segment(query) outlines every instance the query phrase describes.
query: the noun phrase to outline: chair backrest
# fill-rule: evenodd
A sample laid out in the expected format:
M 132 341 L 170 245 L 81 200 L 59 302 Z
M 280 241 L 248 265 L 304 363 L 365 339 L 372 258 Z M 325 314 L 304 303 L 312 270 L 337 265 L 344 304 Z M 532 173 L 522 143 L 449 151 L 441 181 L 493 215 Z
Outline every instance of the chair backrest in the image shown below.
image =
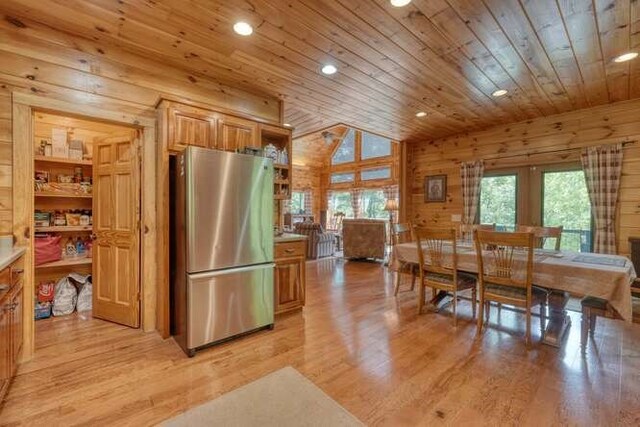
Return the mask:
M 476 229 L 474 236 L 476 248 L 479 277 L 481 286 L 487 283 L 523 288 L 527 289 L 528 298 L 530 298 L 533 271 L 534 239 L 533 233 L 484 231 Z
M 324 231 L 319 223 L 300 222 L 295 224 L 295 233 L 300 234 L 306 235 L 310 237 L 314 237 L 317 235 L 323 234 Z
M 563 230 L 563 226 L 552 227 L 536 226 L 522 226 L 517 226 L 517 231 L 527 233 L 533 233 L 535 238 L 534 243 L 534 247 L 538 248 L 542 248 L 545 246 L 547 239 L 555 239 L 555 250 L 558 251 L 560 250 L 561 242 L 561 238 Z
M 414 227 L 414 234 L 416 241 L 418 252 L 419 265 L 422 266 L 420 273 L 422 278 L 424 270 L 431 272 L 452 275 L 456 278 L 457 274 L 457 260 L 456 231 L 454 228 L 448 229 L 444 229 L 420 227 Z M 453 283 L 458 283 L 455 279 Z
M 476 230 L 491 231 L 495 231 L 496 224 L 466 224 L 460 223 L 459 228 L 459 238 L 466 241 L 471 242 L 473 241 L 473 232 Z
M 342 226 L 342 222 L 345 216 L 345 212 L 335 212 L 332 216 L 330 223 L 330 227 L 328 227 L 332 230 L 340 231 Z
M 402 243 L 408 243 L 412 241 L 412 228 L 411 223 L 398 223 L 396 224 L 392 224 L 391 231 L 392 241 L 392 245 L 396 245 Z

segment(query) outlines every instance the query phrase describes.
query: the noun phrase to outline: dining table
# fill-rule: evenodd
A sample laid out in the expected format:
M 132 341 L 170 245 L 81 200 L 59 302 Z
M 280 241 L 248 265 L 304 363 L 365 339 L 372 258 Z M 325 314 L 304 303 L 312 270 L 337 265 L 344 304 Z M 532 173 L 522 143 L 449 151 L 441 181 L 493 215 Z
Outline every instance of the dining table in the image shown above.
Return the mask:
M 617 255 L 534 249 L 533 266 L 533 284 L 549 290 L 549 320 L 543 338 L 543 342 L 556 347 L 560 346 L 562 338 L 570 324 L 570 318 L 565 309 L 570 296 L 588 296 L 600 298 L 607 301 L 609 305 L 623 321 L 632 322 L 632 312 L 631 286 L 637 276 L 631 260 L 624 256 Z M 389 267 L 398 275 L 395 280 L 399 280 L 400 267 L 403 263 L 418 264 L 418 245 L 414 242 L 396 244 L 392 249 Z M 472 242 L 460 241 L 456 243 L 458 270 L 474 274 L 478 274 L 478 263 L 476 249 Z M 429 252 L 423 242 L 424 253 Z

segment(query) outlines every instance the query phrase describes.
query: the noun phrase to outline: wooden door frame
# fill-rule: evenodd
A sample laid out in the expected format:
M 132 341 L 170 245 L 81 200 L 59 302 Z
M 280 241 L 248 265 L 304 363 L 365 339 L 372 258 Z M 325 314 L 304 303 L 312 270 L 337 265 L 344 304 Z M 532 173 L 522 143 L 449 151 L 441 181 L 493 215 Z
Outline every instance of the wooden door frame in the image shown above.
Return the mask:
M 12 97 L 13 167 L 13 231 L 19 245 L 27 248 L 24 257 L 24 341 L 21 361 L 27 361 L 33 357 L 35 345 L 34 295 L 35 285 L 34 281 L 33 236 L 34 189 L 33 182 L 34 170 L 33 115 L 34 111 L 41 111 L 78 116 L 91 120 L 101 121 L 142 130 L 142 136 L 140 141 L 141 153 L 141 215 L 140 257 L 141 315 L 141 329 L 146 332 L 156 330 L 157 269 L 157 239 L 158 231 L 156 225 L 156 167 L 157 153 L 155 120 L 112 110 L 107 110 L 93 106 L 52 99 L 27 93 L 13 92 Z

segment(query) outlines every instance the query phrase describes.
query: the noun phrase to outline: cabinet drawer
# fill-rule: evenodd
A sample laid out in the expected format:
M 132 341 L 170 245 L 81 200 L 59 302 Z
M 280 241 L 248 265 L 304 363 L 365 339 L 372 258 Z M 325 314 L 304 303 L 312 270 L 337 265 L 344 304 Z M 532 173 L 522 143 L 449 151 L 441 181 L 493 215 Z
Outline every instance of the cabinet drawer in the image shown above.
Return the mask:
M 306 241 L 297 241 L 293 242 L 283 242 L 275 244 L 275 258 L 277 259 L 295 257 L 305 257 Z

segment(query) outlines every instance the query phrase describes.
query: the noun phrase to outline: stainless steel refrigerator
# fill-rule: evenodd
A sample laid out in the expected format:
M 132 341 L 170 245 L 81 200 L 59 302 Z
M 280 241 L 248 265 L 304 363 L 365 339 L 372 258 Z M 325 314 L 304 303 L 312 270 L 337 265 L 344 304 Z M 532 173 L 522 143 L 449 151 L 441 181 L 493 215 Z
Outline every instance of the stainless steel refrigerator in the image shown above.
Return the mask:
M 274 298 L 273 165 L 270 159 L 259 157 L 194 147 L 189 147 L 174 159 L 171 182 L 172 216 L 171 244 L 172 332 L 176 341 L 190 357 L 202 347 L 265 327 L 274 327 Z

